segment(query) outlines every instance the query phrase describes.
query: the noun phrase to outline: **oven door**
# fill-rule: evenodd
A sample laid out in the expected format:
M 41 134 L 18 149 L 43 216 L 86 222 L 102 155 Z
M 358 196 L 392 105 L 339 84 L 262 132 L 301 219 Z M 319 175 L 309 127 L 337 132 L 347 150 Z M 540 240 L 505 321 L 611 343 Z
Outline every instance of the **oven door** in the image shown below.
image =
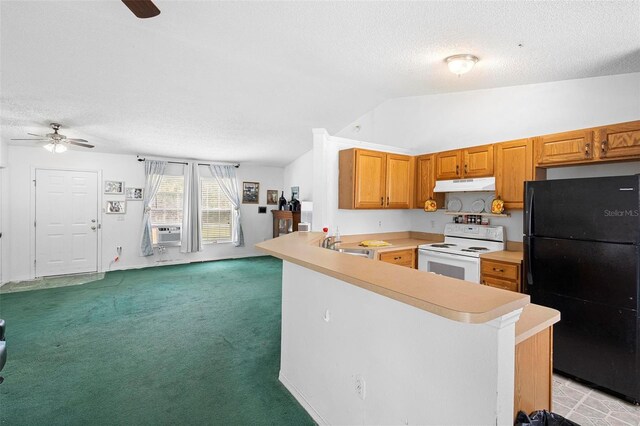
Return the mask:
M 476 257 L 470 257 L 466 256 L 432 251 L 423 249 L 419 249 L 418 269 L 420 270 L 476 283 L 480 283 L 480 259 Z

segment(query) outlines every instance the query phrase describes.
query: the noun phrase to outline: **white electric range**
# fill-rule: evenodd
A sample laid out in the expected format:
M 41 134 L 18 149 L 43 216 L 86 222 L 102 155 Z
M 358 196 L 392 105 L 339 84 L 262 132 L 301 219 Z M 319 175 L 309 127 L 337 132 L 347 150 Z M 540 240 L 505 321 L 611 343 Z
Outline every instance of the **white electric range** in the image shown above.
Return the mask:
M 506 242 L 504 227 L 496 226 L 465 224 L 447 223 L 444 232 L 445 240 L 441 243 L 426 244 L 418 246 L 418 269 L 438 274 L 473 282 L 480 283 L 480 254 L 505 250 Z

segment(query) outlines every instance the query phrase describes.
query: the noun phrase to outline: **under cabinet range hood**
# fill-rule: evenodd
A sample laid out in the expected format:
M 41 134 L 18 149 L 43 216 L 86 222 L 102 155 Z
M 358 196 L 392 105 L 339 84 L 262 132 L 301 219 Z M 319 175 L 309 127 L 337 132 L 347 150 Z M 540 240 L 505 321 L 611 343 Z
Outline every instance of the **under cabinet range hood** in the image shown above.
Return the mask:
M 483 191 L 495 191 L 495 177 L 484 177 L 486 178 L 465 179 L 445 180 L 437 181 L 433 192 L 460 192 Z

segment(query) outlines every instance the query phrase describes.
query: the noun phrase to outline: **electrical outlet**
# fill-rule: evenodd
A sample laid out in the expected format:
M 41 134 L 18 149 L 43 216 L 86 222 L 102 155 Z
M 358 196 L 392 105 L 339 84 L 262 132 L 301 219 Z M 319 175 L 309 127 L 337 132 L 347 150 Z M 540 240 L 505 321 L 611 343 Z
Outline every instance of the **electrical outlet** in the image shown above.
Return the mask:
M 360 399 L 364 400 L 366 396 L 366 383 L 363 377 L 359 375 L 356 375 L 355 382 L 355 389 L 356 393 L 360 398 Z
M 431 229 L 435 229 L 435 220 L 431 220 L 430 222 L 431 226 Z
M 378 225 L 381 229 L 382 225 L 382 221 L 379 221 Z

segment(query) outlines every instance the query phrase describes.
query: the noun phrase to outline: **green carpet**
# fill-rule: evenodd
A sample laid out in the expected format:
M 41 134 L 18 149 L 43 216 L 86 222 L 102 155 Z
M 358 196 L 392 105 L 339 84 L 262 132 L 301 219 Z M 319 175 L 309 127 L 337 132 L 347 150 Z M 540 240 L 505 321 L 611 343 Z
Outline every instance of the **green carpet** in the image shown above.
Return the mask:
M 314 422 L 277 379 L 280 359 L 281 261 L 268 257 L 253 258 L 110 272 L 101 280 L 77 286 L 4 294 L 0 295 L 0 317 L 7 321 L 8 362 L 2 373 L 6 381 L 0 385 L 0 423 L 9 425 L 64 424 L 250 424 L 305 425 Z

